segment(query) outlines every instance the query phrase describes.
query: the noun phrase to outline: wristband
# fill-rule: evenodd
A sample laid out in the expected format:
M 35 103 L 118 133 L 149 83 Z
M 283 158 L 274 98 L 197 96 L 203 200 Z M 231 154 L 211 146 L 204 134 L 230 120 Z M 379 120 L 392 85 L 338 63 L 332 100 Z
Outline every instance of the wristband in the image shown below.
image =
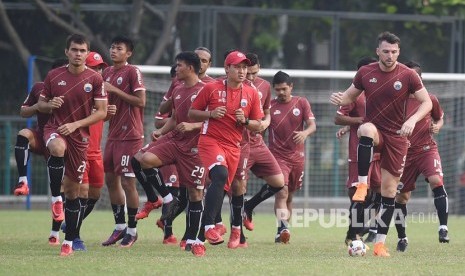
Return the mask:
M 242 124 L 246 126 L 249 125 L 249 118 L 246 118 L 245 122 Z

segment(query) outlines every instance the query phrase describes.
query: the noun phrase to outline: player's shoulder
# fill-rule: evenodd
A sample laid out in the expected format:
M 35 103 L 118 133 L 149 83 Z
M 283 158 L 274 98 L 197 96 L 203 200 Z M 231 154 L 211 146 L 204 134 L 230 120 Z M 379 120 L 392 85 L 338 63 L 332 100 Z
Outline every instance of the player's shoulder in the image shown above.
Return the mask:
M 45 85 L 44 82 L 41 81 L 39 82 L 34 83 L 31 89 L 31 91 L 43 90 Z

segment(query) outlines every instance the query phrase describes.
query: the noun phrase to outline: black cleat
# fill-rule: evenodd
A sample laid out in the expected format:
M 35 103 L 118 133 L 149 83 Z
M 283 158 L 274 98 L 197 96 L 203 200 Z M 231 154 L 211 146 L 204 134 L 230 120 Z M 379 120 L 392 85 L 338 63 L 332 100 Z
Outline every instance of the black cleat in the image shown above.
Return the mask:
M 440 229 L 439 232 L 439 242 L 442 243 L 449 243 L 449 241 L 448 230 L 444 229 Z
M 173 196 L 173 200 L 171 202 L 164 204 L 164 205 L 166 212 L 163 213 L 160 218 L 161 221 L 168 220 L 166 219 L 174 220 L 176 214 L 179 206 L 179 200 L 178 198 Z
M 377 233 L 373 232 L 370 231 L 368 234 L 367 238 L 363 241 L 366 243 L 373 243 L 375 240 Z
M 405 252 L 407 248 L 408 244 L 408 242 L 406 238 L 403 238 L 399 240 L 397 245 L 397 249 L 395 249 L 399 252 Z

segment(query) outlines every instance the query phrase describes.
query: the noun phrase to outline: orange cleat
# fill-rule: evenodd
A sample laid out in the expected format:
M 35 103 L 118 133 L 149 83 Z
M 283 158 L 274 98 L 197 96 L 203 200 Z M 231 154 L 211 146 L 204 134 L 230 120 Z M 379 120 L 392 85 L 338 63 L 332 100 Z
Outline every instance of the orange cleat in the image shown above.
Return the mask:
M 290 240 L 290 231 L 287 229 L 283 229 L 280 233 L 278 237 L 279 238 L 279 242 L 281 243 L 288 244 Z
M 383 257 L 390 257 L 390 253 L 389 255 L 388 250 L 383 242 L 379 242 L 374 244 L 374 252 L 373 250 L 374 256 Z
M 252 212 L 247 211 L 244 207 L 243 220 L 243 224 L 246 229 L 250 231 L 253 231 L 254 227 L 254 225 L 252 221 Z
M 192 246 L 191 252 L 197 257 L 203 257 L 205 255 L 206 249 L 204 245 L 199 243 L 194 243 Z
M 234 226 L 231 230 L 230 237 L 228 243 L 228 248 L 233 249 L 237 248 L 239 246 L 240 242 L 240 228 L 236 228 Z
M 246 242 L 242 242 L 244 243 L 239 243 L 238 247 L 236 248 L 248 248 L 248 243 Z
M 27 183 L 23 181 L 21 181 L 15 186 L 14 193 L 15 196 L 28 195 L 29 193 L 29 188 Z
M 368 186 L 367 183 L 362 183 L 362 182 L 356 185 L 356 191 L 352 198 L 352 201 L 357 202 L 364 202 L 367 195 Z
M 69 256 L 73 254 L 72 246 L 71 246 L 68 244 L 63 244 L 61 248 L 60 256 Z
M 163 232 L 164 230 L 164 222 L 161 220 L 159 218 L 156 222 L 157 227 L 161 229 Z
M 144 205 L 142 209 L 136 214 L 136 220 L 143 219 L 149 216 L 149 214 L 152 210 L 160 208 L 163 204 L 163 201 L 161 197 L 159 197 L 158 196 L 157 201 L 153 202 L 148 201 L 144 203 Z
M 217 223 L 215 226 L 215 230 L 217 231 L 219 235 L 223 236 L 226 232 L 227 234 L 227 230 L 225 226 L 223 226 L 225 225 L 221 223 Z
M 57 222 L 60 222 L 64 220 L 63 203 L 62 201 L 57 201 L 51 204 L 53 205 L 51 207 L 52 211 L 52 219 Z
M 209 243 L 213 245 L 217 245 L 223 243 L 224 241 L 220 234 L 213 228 L 210 228 L 209 230 L 205 232 L 205 237 L 208 241 Z
M 174 235 L 170 235 L 170 236 L 166 238 L 163 240 L 163 244 L 171 245 L 175 245 L 177 244 L 177 240 L 175 236 Z

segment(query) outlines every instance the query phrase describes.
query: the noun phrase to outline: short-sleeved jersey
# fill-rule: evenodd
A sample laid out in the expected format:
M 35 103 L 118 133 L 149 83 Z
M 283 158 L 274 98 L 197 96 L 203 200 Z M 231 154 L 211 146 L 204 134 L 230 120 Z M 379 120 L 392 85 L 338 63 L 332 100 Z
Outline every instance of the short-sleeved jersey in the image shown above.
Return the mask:
M 143 113 L 143 108 L 132 106 L 116 95 L 111 94 L 108 96 L 109 104 L 116 105 L 117 111 L 115 115 L 111 117 L 109 121 L 108 140 L 132 140 L 144 138 L 143 125 L 144 116 Z M 126 63 L 126 65 L 120 68 L 116 68 L 112 66 L 106 68 L 103 73 L 103 79 L 124 92 L 130 95 L 134 95 L 139 91 L 145 91 L 145 88 L 142 75 L 139 69 L 135 66 Z
M 242 139 L 242 132 L 245 127 L 236 123 L 235 110 L 240 108 L 244 111 L 245 117 L 251 120 L 259 120 L 263 118 L 263 112 L 258 94 L 254 88 L 243 84 L 238 89 L 227 88 L 226 80 L 217 80 L 217 81 L 205 84 L 203 88 L 198 94 L 192 105 L 192 109 L 203 110 L 213 110 L 218 107 L 222 106 L 226 106 L 227 111 L 224 117 L 219 119 L 210 119 L 205 121 L 201 130 L 201 135 L 205 135 L 213 138 L 219 142 L 229 146 L 239 147 L 240 142 Z
M 173 78 L 171 82 L 171 84 L 168 90 L 163 97 L 163 100 L 166 101 L 170 99 L 172 99 L 171 98 L 173 91 L 177 86 L 182 84 L 182 81 L 178 80 L 177 78 Z
M 430 127 L 433 121 L 438 121 L 443 117 L 444 113 L 442 108 L 436 96 L 429 94 L 430 98 L 432 102 L 432 110 L 424 118 L 417 122 L 411 136 L 408 138 L 410 142 L 410 146 L 408 151 L 408 155 L 419 154 L 425 151 L 430 149 L 437 148 L 437 144 L 434 139 Z M 407 102 L 407 118 L 413 115 L 418 109 L 421 103 L 414 98 L 409 98 Z
M 293 140 L 293 131 L 303 131 L 305 122 L 309 119 L 314 120 L 315 118 L 312 112 L 310 104 L 306 98 L 297 96 L 292 96 L 291 100 L 286 103 L 281 103 L 274 98 L 271 102 L 271 107 L 270 112 L 271 118 L 271 122 L 268 128 L 269 132 L 269 139 L 268 144 L 271 152 L 277 157 L 287 160 L 295 157 L 304 156 L 304 144 L 296 144 Z
M 87 67 L 82 73 L 76 75 L 69 72 L 67 66 L 51 70 L 47 75 L 44 82 L 44 89 L 40 96 L 47 101 L 55 97 L 63 96 L 63 103 L 60 108 L 54 109 L 45 127 L 49 127 L 55 129 L 62 125 L 83 119 L 91 115 L 94 105 L 94 101 L 107 100 L 107 96 L 105 92 L 101 75 Z M 75 141 L 79 142 L 88 143 L 89 131 L 89 127 L 83 127 L 67 136 Z
M 201 81 L 205 83 L 214 82 L 215 80 L 214 78 L 209 76 L 210 75 L 205 75 L 204 77 L 200 79 Z
M 33 85 L 33 86 L 31 90 L 21 107 L 30 107 L 36 104 L 37 103 L 44 88 L 44 82 L 38 82 Z M 45 125 L 50 117 L 50 114 L 40 113 L 42 112 L 38 112 L 36 113 L 37 119 L 37 123 L 36 130 L 41 133 L 43 133 L 43 129 Z
M 271 95 L 271 87 L 270 83 L 266 80 L 259 77 L 256 77 L 253 82 L 253 84 L 257 90 L 261 103 L 263 111 L 264 110 L 270 109 Z M 252 145 L 260 144 L 263 142 L 263 138 L 261 133 L 259 132 L 251 132 L 250 134 L 249 143 L 254 144 Z
M 104 122 L 105 121 L 101 120 L 96 123 L 92 125 L 89 126 L 90 135 L 89 144 L 87 151 L 87 154 L 88 160 L 102 159 L 101 150 L 101 145 L 102 135 Z
M 423 84 L 420 77 L 416 72 L 402 64 L 398 63 L 392 72 L 385 72 L 381 70 L 378 63 L 374 63 L 361 67 L 358 71 L 353 81 L 355 88 L 365 91 L 366 101 L 366 121 L 371 122 L 380 130 L 392 135 L 398 135 L 397 133 L 401 128 L 406 119 L 405 104 L 410 95 L 423 88 Z
M 204 87 L 205 83 L 200 81 L 191 87 L 187 87 L 183 84 L 176 87 L 173 91 L 172 97 L 173 101 L 173 108 L 176 119 L 176 124 L 184 122 L 189 122 L 191 121 L 188 116 L 188 112 L 190 108 L 192 103 L 196 97 L 199 91 Z M 196 130 L 182 133 L 175 129 L 171 132 L 173 132 L 173 139 L 177 141 L 176 144 L 181 148 L 185 150 L 190 150 L 197 147 L 198 140 L 199 136 L 199 130 Z

